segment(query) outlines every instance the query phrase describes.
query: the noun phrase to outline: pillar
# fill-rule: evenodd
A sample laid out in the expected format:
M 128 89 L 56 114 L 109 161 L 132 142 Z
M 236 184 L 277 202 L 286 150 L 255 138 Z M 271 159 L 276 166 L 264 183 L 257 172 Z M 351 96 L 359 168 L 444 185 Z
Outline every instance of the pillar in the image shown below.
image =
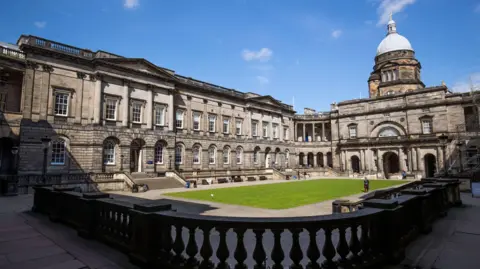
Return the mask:
M 416 148 L 412 148 L 411 150 L 412 160 L 412 169 L 413 171 L 417 171 L 418 170 L 417 161 L 417 157 Z
M 321 141 L 326 141 L 325 132 L 325 123 L 322 123 L 322 134 Z
M 420 155 L 421 153 L 419 148 L 416 149 L 417 155 L 417 170 L 422 170 L 421 161 L 421 155 Z
M 313 156 L 313 165 L 311 166 L 316 167 L 317 167 L 317 156 L 315 153 Z
M 444 164 L 443 156 L 443 152 L 442 147 L 438 146 L 437 149 L 437 155 L 438 163 L 437 172 L 441 170 L 442 168 L 443 170 L 443 162 Z
M 312 141 L 316 141 L 315 128 L 315 123 L 312 123 Z
M 306 124 L 302 123 L 303 131 L 302 138 L 302 142 L 305 142 L 306 141 L 305 137 L 306 139 L 305 129 L 305 125 Z
M 328 157 L 326 153 L 324 154 L 323 155 L 323 159 L 324 161 L 323 160 L 324 167 L 328 167 Z M 333 163 L 333 154 L 332 156 L 332 165 Z
M 171 91 L 169 91 L 169 99 L 167 111 L 168 115 L 168 119 L 169 123 L 168 124 L 168 130 L 173 132 L 175 123 L 174 118 L 175 113 L 174 104 L 174 93 Z M 218 125 L 217 123 L 216 125 Z
M 401 171 L 405 170 L 404 165 L 405 165 L 404 162 L 405 162 L 402 148 L 400 147 L 398 150 L 399 161 L 399 165 L 400 171 Z
M 102 81 L 101 77 L 97 77 L 96 79 L 94 93 L 94 124 L 100 124 L 100 113 L 102 106 L 101 102 L 102 88 Z
M 148 91 L 147 102 L 145 106 L 145 110 L 143 114 L 143 117 L 146 118 L 146 124 L 148 129 L 152 129 L 152 122 L 153 118 L 152 116 L 154 112 L 153 111 L 153 88 L 150 88 L 150 89 L 149 93 Z
M 303 165 L 306 167 L 308 164 L 307 157 L 308 159 L 308 153 L 306 154 L 304 154 L 303 159 Z
M 293 135 L 295 139 L 295 141 L 298 141 L 298 133 L 297 135 L 298 131 L 297 133 L 298 124 L 296 122 L 294 125 L 294 130 Z
M 377 166 L 377 172 L 381 172 L 383 169 L 383 164 L 382 166 L 383 161 L 380 156 L 380 155 L 378 148 L 376 152 Z
M 361 172 L 365 172 L 365 154 L 363 149 L 361 150 L 360 151 L 360 166 Z
M 128 127 L 129 115 L 129 106 L 130 108 L 129 99 L 129 85 L 128 81 L 124 80 L 124 83 L 122 93 L 122 99 L 123 97 L 122 104 L 123 102 L 122 111 L 122 126 L 126 127 L 127 125 Z

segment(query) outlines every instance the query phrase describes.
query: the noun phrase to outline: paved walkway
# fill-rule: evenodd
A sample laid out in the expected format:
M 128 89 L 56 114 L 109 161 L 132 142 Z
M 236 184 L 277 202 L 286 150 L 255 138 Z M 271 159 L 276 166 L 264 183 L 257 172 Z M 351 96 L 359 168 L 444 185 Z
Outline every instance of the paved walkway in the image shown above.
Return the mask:
M 129 263 L 126 255 L 95 241 L 89 241 L 78 237 L 74 229 L 61 224 L 51 223 L 46 216 L 29 212 L 33 202 L 32 195 L 23 195 L 14 197 L 0 197 L 0 269 L 84 269 L 93 268 L 104 269 L 137 268 Z

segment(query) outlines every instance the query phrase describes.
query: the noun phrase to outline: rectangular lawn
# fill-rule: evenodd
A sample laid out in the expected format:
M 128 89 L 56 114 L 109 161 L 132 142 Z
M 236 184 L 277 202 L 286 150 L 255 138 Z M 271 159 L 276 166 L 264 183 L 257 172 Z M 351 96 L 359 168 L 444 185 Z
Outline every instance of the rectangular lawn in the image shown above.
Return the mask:
M 168 196 L 190 199 L 212 201 L 222 203 L 239 205 L 269 209 L 286 209 L 343 197 L 363 192 L 363 180 L 341 179 L 323 179 L 321 180 L 307 180 L 273 184 L 266 184 L 250 186 L 244 186 L 224 188 L 194 191 L 170 193 L 164 194 Z M 373 190 L 406 183 L 408 181 L 386 180 L 370 180 L 370 190 Z M 213 199 L 210 194 L 214 195 Z

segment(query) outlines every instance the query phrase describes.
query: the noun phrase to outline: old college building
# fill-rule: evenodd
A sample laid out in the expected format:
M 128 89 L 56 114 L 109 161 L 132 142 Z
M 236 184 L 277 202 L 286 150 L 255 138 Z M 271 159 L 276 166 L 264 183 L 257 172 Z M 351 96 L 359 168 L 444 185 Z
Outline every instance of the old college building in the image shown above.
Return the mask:
M 464 140 L 478 123 L 477 109 L 470 94 L 452 93 L 445 84 L 428 87 L 421 80 L 421 66 L 409 41 L 398 33 L 395 22 L 391 20 L 388 25 L 388 33 L 377 49 L 373 70 L 370 75 L 364 70 L 368 82 L 369 98 L 344 101 L 332 104 L 329 112 L 319 112 L 306 108 L 303 114 L 297 114 L 293 107 L 272 97 L 222 87 L 178 74 L 173 70 L 157 66 L 142 58 L 127 58 L 105 51 L 91 51 L 34 36 L 21 35 L 16 45 L 0 43 L 0 106 L 2 117 L 0 153 L 2 174 L 18 173 L 23 174 L 44 173 L 100 173 L 104 172 L 153 173 L 171 170 L 183 171 L 268 169 L 283 172 L 300 170 L 319 175 L 367 175 L 371 177 L 395 177 L 403 170 L 416 177 L 433 175 L 444 167 L 463 169 L 462 156 L 466 164 L 472 151 L 472 142 Z

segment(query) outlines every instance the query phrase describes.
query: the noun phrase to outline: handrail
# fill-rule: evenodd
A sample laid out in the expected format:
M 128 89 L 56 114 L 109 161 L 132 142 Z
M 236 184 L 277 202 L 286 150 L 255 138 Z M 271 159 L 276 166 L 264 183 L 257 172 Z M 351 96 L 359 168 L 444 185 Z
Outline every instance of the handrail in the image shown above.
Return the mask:
M 2 47 L 0 47 L 0 55 L 4 55 L 15 58 L 21 59 L 25 59 L 25 54 L 19 50 L 15 50 L 10 48 Z
M 123 172 L 124 176 L 125 174 L 124 180 L 126 184 L 129 189 L 133 189 L 133 188 L 136 184 L 132 177 L 131 176 L 128 172 Z

